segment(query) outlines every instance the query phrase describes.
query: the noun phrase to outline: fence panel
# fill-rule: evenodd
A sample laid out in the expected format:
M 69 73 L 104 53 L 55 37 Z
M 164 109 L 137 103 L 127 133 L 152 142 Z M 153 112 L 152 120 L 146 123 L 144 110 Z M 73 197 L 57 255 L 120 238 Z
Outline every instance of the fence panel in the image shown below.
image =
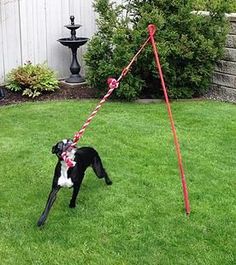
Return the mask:
M 25 63 L 26 61 L 30 61 L 33 63 L 41 63 L 47 60 L 47 55 L 46 27 L 45 20 L 45 11 L 44 13 L 45 7 L 43 1 L 33 0 L 30 1 L 26 0 L 22 0 L 19 2 L 20 12 L 20 26 L 21 32 L 22 54 L 21 52 L 22 59 L 22 63 Z
M 70 23 L 69 15 L 74 15 L 77 23 L 82 25 L 81 29 L 77 29 L 77 36 L 86 37 L 90 38 L 96 30 L 95 15 L 92 5 L 93 0 L 82 1 L 72 0 L 0 0 L 0 83 L 4 82 L 5 76 L 11 69 L 20 65 L 28 61 L 35 63 L 47 62 L 49 66 L 58 72 L 58 77 L 62 78 L 69 75 L 69 67 L 71 59 L 71 53 L 69 49 L 61 45 L 57 40 L 60 38 L 70 36 L 70 31 L 63 26 Z M 83 53 L 86 51 L 86 45 L 79 50 L 79 60 L 81 64 L 83 73 L 84 64 L 82 58 Z
M 19 5 L 18 1 L 8 0 L 1 0 L 0 3 L 1 14 L 0 27 L 0 34 L 2 45 L 2 50 L 0 54 L 0 60 L 3 65 L 3 70 L 2 68 L 3 73 L 0 73 L 0 77 L 1 77 L 14 67 L 22 63 L 21 52 L 21 38 L 19 22 L 20 22 L 19 9 Z

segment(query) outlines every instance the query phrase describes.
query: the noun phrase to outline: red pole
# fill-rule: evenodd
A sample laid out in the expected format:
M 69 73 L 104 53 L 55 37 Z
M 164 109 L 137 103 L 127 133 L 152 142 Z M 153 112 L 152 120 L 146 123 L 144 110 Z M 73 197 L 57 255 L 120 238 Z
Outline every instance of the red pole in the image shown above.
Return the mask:
M 151 24 L 148 26 L 149 36 L 150 34 L 150 39 L 153 49 L 155 60 L 157 71 L 159 72 L 161 83 L 163 89 L 165 100 L 167 106 L 168 114 L 170 121 L 174 139 L 178 161 L 179 168 L 181 177 L 182 187 L 183 191 L 184 199 L 186 214 L 190 214 L 190 206 L 189 202 L 187 186 L 185 178 L 184 170 L 182 160 L 180 148 L 174 123 L 174 122 L 170 105 L 167 90 L 166 88 L 164 79 L 160 62 L 156 45 L 154 37 L 156 30 L 156 29 L 155 25 Z

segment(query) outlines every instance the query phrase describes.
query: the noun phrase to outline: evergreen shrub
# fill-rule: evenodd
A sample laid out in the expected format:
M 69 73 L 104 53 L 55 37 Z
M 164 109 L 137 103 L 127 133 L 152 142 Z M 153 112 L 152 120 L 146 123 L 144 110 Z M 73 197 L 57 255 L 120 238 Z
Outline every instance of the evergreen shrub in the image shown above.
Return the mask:
M 85 57 L 87 68 L 87 79 L 90 85 L 99 89 L 104 93 L 107 86 L 106 81 L 109 76 L 118 77 L 124 67 L 128 64 L 130 60 L 148 36 L 147 27 L 151 23 L 157 26 L 156 40 L 160 58 L 168 91 L 171 98 L 190 98 L 204 94 L 209 87 L 215 62 L 223 55 L 223 51 L 228 25 L 224 14 L 227 9 L 227 1 L 217 1 L 209 6 L 210 16 L 204 16 L 193 14 L 194 6 L 194 1 L 172 0 L 148 0 L 144 1 L 138 0 L 123 1 L 123 4 L 118 5 L 108 0 L 95 0 L 94 5 L 95 10 L 98 14 L 97 24 L 99 29 L 90 42 Z M 119 89 L 116 90 L 115 96 L 121 99 L 132 100 L 143 95 L 151 97 L 162 97 L 162 92 L 159 77 L 156 71 L 153 54 L 151 46 L 148 46 L 138 59 L 132 70 L 121 83 Z

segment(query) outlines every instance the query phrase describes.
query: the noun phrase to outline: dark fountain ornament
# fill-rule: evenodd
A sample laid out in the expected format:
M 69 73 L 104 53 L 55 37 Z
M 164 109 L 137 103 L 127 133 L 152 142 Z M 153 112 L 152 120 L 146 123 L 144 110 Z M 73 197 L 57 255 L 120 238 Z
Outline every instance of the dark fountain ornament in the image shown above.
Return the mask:
M 71 75 L 68 79 L 64 80 L 69 83 L 81 83 L 85 81 L 81 76 L 79 73 L 81 68 L 77 59 L 77 49 L 81 46 L 85 44 L 88 40 L 88 38 L 80 37 L 76 37 L 76 30 L 82 26 L 74 23 L 75 18 L 74 16 L 70 16 L 71 24 L 69 25 L 65 25 L 65 27 L 71 30 L 71 37 L 69 38 L 62 38 L 58 40 L 62 45 L 69 47 L 72 51 L 72 60 L 70 68 L 71 74 Z

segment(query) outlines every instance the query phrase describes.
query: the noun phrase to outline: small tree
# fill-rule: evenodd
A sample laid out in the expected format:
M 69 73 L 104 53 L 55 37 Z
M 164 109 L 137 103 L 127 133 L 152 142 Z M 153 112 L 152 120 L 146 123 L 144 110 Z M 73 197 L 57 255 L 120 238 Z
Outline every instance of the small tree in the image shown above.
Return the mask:
M 227 2 L 220 2 L 210 6 L 210 16 L 204 16 L 197 15 L 192 13 L 193 7 L 192 1 L 174 0 L 145 0 L 147 1 L 135 0 L 126 1 L 121 5 L 116 5 L 107 0 L 96 0 L 94 5 L 95 9 L 99 16 L 97 21 L 98 25 L 98 31 L 92 39 L 88 46 L 88 50 L 85 57 L 87 68 L 87 78 L 90 84 L 103 90 L 106 86 L 106 81 L 108 76 L 117 76 L 127 64 L 147 36 L 147 26 L 151 23 L 156 25 L 158 29 L 156 37 L 161 62 L 170 97 L 175 98 L 188 98 L 201 95 L 208 89 L 215 62 L 222 56 L 226 33 L 227 25 L 224 14 L 227 7 Z M 151 47 L 148 47 L 141 55 L 138 60 L 136 65 L 122 83 L 120 87 L 116 92 L 117 97 L 131 100 L 143 93 L 148 94 L 153 97 L 158 97 L 162 95 L 159 77 L 156 71 Z

